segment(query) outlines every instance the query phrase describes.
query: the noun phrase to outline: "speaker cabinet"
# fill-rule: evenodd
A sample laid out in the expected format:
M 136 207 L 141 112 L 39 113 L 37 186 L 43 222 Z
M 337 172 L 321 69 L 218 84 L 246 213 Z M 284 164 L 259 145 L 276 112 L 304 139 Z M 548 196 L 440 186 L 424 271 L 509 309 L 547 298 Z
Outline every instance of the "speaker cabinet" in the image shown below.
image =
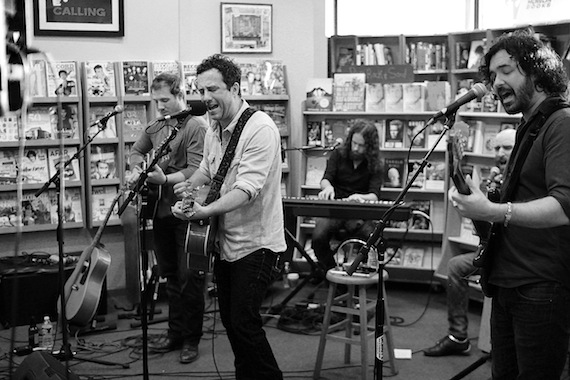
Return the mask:
M 80 380 L 79 376 L 74 374 L 69 370 L 66 374 L 65 364 L 60 362 L 47 352 L 36 351 L 29 355 L 18 367 L 13 376 L 13 380 Z

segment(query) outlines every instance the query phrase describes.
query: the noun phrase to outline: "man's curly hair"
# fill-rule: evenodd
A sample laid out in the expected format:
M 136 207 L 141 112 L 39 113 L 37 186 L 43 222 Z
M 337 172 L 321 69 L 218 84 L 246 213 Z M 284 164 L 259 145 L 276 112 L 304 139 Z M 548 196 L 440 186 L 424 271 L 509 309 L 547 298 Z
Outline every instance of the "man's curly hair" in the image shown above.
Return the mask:
M 369 170 L 372 172 L 376 172 L 381 170 L 381 166 L 379 144 L 379 138 L 378 131 L 373 121 L 365 119 L 355 119 L 350 123 L 350 127 L 347 138 L 345 142 L 340 149 L 342 157 L 348 157 L 351 149 L 352 138 L 355 133 L 358 133 L 362 135 L 365 141 L 366 146 L 365 151 L 365 157 L 368 163 Z
M 223 80 L 229 90 L 235 83 L 240 84 L 241 80 L 241 70 L 237 64 L 230 58 L 224 55 L 220 54 L 215 54 L 205 59 L 198 65 L 197 70 L 197 75 L 202 73 L 211 69 L 217 69 L 222 75 Z M 241 96 L 241 90 L 240 93 Z

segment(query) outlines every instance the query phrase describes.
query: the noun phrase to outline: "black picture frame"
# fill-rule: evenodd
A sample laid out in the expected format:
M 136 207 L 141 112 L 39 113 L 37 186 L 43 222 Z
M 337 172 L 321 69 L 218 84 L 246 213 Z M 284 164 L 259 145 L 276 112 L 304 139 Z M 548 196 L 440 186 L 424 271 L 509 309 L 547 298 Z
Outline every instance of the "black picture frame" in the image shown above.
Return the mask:
M 63 36 L 98 37 L 124 37 L 124 0 L 74 0 L 69 2 L 48 0 L 33 0 L 34 14 L 34 35 L 39 36 Z
M 267 4 L 221 3 L 221 53 L 272 53 L 272 4 Z

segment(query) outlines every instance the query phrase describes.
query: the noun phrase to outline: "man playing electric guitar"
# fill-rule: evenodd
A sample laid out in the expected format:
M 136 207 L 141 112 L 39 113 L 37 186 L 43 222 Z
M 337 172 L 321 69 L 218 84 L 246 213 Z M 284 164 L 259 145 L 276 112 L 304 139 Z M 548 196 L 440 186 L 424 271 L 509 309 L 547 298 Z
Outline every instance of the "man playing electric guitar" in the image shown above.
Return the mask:
M 468 339 L 468 318 L 469 286 L 468 279 L 476 270 L 473 263 L 476 251 L 453 256 L 448 262 L 447 285 L 446 291 L 448 314 L 448 335 L 437 341 L 434 346 L 423 351 L 426 356 L 464 355 L 469 353 L 471 346 Z M 507 128 L 496 135 L 493 144 L 495 155 L 494 159 L 496 167 L 492 169 L 489 178 L 481 182 L 481 188 L 485 191 L 494 190 L 499 187 L 509 158 L 515 143 L 516 130 Z
M 162 186 L 162 195 L 158 202 L 157 212 L 153 219 L 153 228 L 154 248 L 158 262 L 159 274 L 167 280 L 167 291 L 169 314 L 169 330 L 165 339 L 149 343 L 149 350 L 157 352 L 167 352 L 181 347 L 180 362 L 189 363 L 198 358 L 198 345 L 202 335 L 203 317 L 205 304 L 203 293 L 205 278 L 204 273 L 185 270 L 184 260 L 185 254 L 184 248 L 186 231 L 188 222 L 174 217 L 171 212 L 171 207 L 176 201 L 172 186 L 189 178 L 197 169 L 202 159 L 204 138 L 208 124 L 202 116 L 187 116 L 179 119 L 174 118 L 151 123 L 140 136 L 132 147 L 130 159 L 132 175 L 127 178 L 128 184 L 135 184 L 141 173 L 145 155 L 154 149 L 155 151 L 171 134 L 174 127 L 180 130 L 169 144 L 168 153 L 160 159 L 148 175 L 147 182 Z M 152 83 L 150 95 L 162 117 L 175 114 L 186 108 L 185 93 L 179 77 L 171 74 L 164 73 L 157 76 Z M 153 204 L 146 207 L 152 208 Z

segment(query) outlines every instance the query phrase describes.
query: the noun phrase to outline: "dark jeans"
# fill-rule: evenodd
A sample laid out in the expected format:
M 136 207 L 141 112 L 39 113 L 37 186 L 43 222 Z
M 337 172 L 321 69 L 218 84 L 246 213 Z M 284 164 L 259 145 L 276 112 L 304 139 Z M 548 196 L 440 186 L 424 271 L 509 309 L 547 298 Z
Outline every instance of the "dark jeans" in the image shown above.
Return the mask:
M 168 299 L 169 315 L 169 336 L 177 340 L 185 340 L 194 345 L 198 345 L 202 334 L 203 320 L 205 305 L 204 295 L 205 279 L 205 273 L 196 271 L 186 270 L 184 245 L 187 227 L 187 223 L 172 216 L 164 218 L 154 218 L 153 226 L 154 245 L 159 268 L 159 274 L 167 280 L 166 289 Z
M 466 277 L 474 273 L 476 269 L 473 264 L 474 252 L 457 255 L 451 258 L 448 263 L 448 278 L 447 283 L 448 287 L 446 292 L 447 300 L 448 319 L 449 327 L 449 334 L 459 339 L 464 339 L 468 338 L 468 319 L 469 289 L 469 285 Z
M 350 238 L 359 238 L 366 241 L 375 228 L 375 221 L 343 219 L 315 218 L 315 227 L 312 233 L 312 247 L 321 267 L 326 271 L 336 266 L 336 262 L 334 258 L 335 252 L 331 251 L 330 242 L 341 229 L 345 229 Z
M 498 287 L 492 302 L 491 327 L 492 353 L 492 371 L 494 380 L 536 380 L 559 380 L 564 367 L 568 351 L 570 324 L 570 291 L 559 284 L 554 282 L 541 282 L 510 289 Z
M 263 328 L 263 323 L 259 311 L 268 287 L 280 272 L 279 263 L 279 255 L 266 249 L 262 249 L 254 252 L 239 260 L 231 263 L 217 258 L 214 267 L 214 272 L 217 284 L 220 315 L 235 357 L 236 379 L 241 380 L 281 380 L 284 376 L 279 368 Z

